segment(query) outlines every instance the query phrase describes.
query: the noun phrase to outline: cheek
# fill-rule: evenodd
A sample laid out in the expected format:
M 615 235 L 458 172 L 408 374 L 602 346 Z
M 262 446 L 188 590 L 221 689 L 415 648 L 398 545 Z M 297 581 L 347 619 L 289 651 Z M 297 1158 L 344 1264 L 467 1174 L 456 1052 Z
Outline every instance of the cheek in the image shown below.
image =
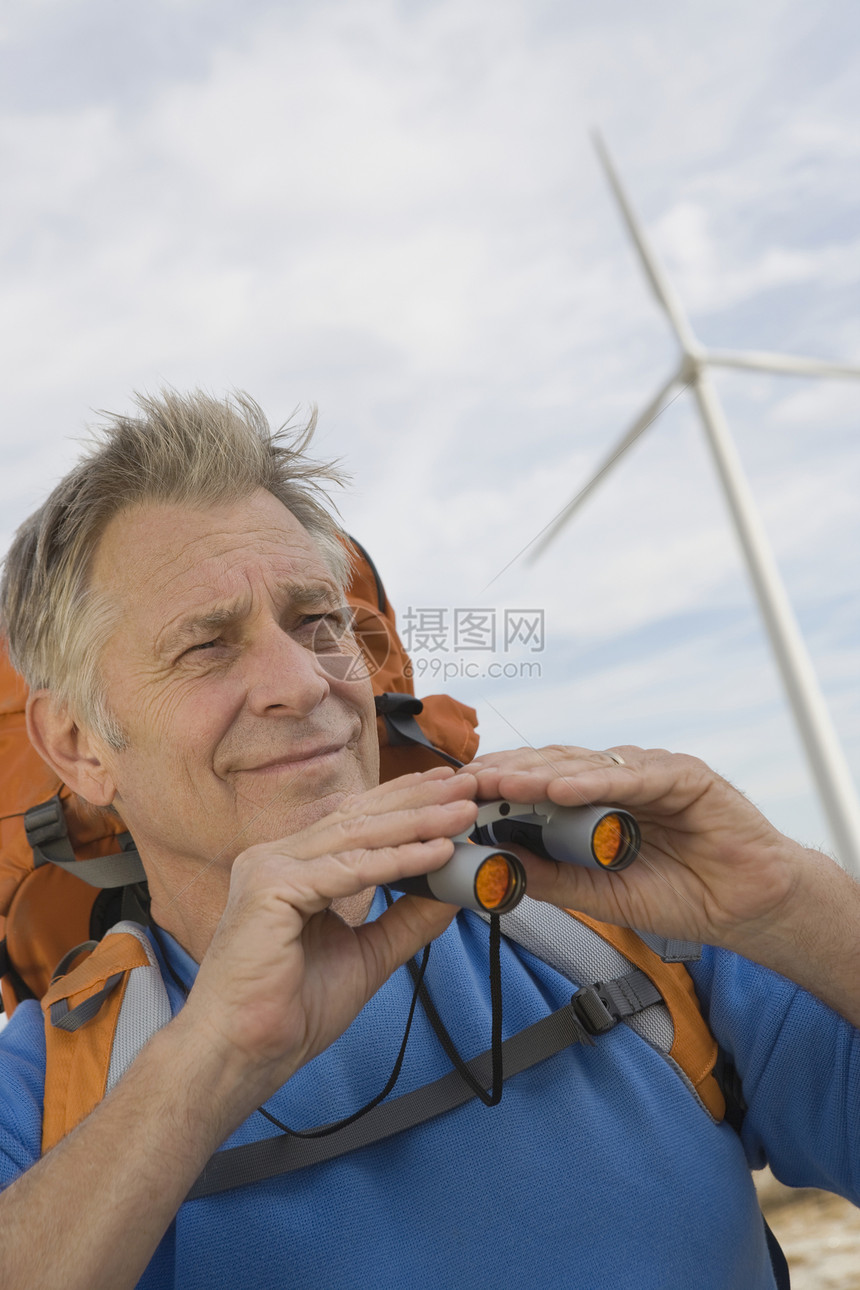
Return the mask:
M 349 686 L 345 695 L 341 692 L 344 701 L 360 715 L 362 727 L 358 744 L 358 757 L 364 782 L 363 786 L 367 788 L 376 786 L 379 781 L 379 748 L 375 706 L 371 682 L 367 680 L 358 686 L 354 684 Z
M 154 821 L 171 821 L 171 827 L 190 810 L 197 810 L 204 801 L 207 813 L 215 809 L 213 790 L 217 792 L 218 782 L 212 773 L 218 748 L 231 722 L 222 697 L 204 687 L 194 686 L 158 695 L 148 694 L 129 706 L 128 719 L 124 724 L 128 738 L 127 747 L 116 755 L 114 775 L 120 811 L 127 814 L 130 829 L 146 820 L 145 829 Z
M 129 743 L 142 749 L 155 747 L 166 760 L 205 760 L 229 727 L 241 705 L 242 696 L 231 692 L 231 687 L 220 684 L 206 683 L 196 679 L 160 687 L 144 683 L 129 685 L 123 697 L 123 714 L 117 713 L 129 735 Z

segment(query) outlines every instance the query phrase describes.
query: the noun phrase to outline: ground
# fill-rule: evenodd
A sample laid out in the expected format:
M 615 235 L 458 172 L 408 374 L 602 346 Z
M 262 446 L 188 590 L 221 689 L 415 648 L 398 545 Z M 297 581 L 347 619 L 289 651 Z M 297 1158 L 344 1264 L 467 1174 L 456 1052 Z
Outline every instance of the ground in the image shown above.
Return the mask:
M 792 1290 L 860 1290 L 860 1210 L 846 1201 L 827 1192 L 810 1189 L 795 1189 L 782 1186 L 767 1170 L 755 1176 L 762 1208 L 789 1261 Z

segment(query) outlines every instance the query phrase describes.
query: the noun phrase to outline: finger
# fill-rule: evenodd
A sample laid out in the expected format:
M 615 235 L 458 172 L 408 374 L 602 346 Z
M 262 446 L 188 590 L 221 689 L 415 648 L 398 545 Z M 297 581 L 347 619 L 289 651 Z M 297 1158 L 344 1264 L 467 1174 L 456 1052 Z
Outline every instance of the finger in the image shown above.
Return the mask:
M 482 754 L 461 769 L 466 772 L 471 770 L 490 769 L 497 767 L 511 769 L 518 767 L 524 768 L 544 764 L 552 764 L 570 757 L 595 758 L 604 755 L 593 749 L 572 745 L 545 745 L 540 747 L 527 746 L 512 750 Z
M 473 776 L 457 776 L 450 767 L 440 767 L 428 772 L 410 774 L 377 786 L 365 792 L 346 797 L 333 812 L 310 825 L 294 837 L 315 837 L 333 821 L 382 815 L 427 804 L 474 799 L 477 792 L 477 782 Z
M 456 907 L 414 896 L 402 896 L 377 919 L 357 929 L 357 934 L 364 958 L 371 994 L 382 985 L 389 976 L 445 930 L 457 912 Z
M 377 784 L 372 788 L 367 790 L 361 795 L 370 799 L 385 795 L 401 788 L 442 779 L 452 779 L 456 773 L 453 767 L 447 765 L 434 767 L 427 771 L 411 772 L 404 774 Z
M 511 770 L 520 767 L 526 768 L 532 765 L 539 764 L 543 759 L 541 751 L 529 746 L 516 749 L 508 750 L 480 755 L 460 769 L 457 773 L 476 773 L 498 769 L 506 769 Z
M 412 774 L 347 799 L 334 811 L 296 833 L 263 845 L 267 848 L 272 846 L 300 858 L 306 858 L 345 846 L 369 844 L 366 835 L 358 830 L 374 818 L 381 819 L 400 811 L 418 810 L 421 806 L 444 805 L 449 802 L 474 800 L 478 784 L 472 776 L 456 778 L 450 768 L 445 767 L 426 773 Z M 472 825 L 473 819 L 467 811 L 453 824 L 445 817 L 440 818 L 438 832 L 450 836 Z M 389 828 L 384 831 L 384 841 L 411 840 L 408 833 L 396 839 Z M 424 829 L 423 833 L 410 836 L 433 836 Z M 395 822 L 392 826 L 395 830 L 400 826 Z
M 429 872 L 442 866 L 453 854 L 453 842 L 445 836 L 425 841 L 417 841 L 394 846 L 347 850 L 303 860 L 260 847 L 256 856 L 247 851 L 236 861 L 231 879 L 231 901 L 236 905 L 243 904 L 296 910 L 305 921 L 325 909 L 335 900 L 356 895 L 368 888 Z
M 534 899 L 564 907 L 583 909 L 594 902 L 595 896 L 599 899 L 608 895 L 618 875 L 611 875 L 603 871 L 570 864 L 564 864 L 540 858 L 520 846 L 510 847 L 520 858 L 526 871 L 528 894 Z
M 359 849 L 372 849 L 437 838 L 451 838 L 472 828 L 477 814 L 477 806 L 471 798 L 456 798 L 451 801 L 433 802 L 384 812 L 329 816 L 299 834 L 248 850 L 289 856 L 297 860 L 309 860 L 325 853 L 336 853 Z
M 382 784 L 367 792 L 347 799 L 336 814 L 365 813 L 376 814 L 424 803 L 444 802 L 475 797 L 478 783 L 473 776 L 457 774 L 449 767 L 438 767 L 429 772 L 410 774 Z
M 605 768 L 616 768 L 619 764 L 617 757 L 607 752 L 575 748 L 554 748 L 524 751 L 506 757 L 497 764 L 474 765 L 472 769 L 477 779 L 479 801 L 502 796 L 521 802 L 539 800 L 547 796 L 547 786 L 557 780 L 569 779 L 586 771 Z
M 635 808 L 658 806 L 661 815 L 671 815 L 688 808 L 720 783 L 719 778 L 696 758 L 657 752 L 652 757 L 640 751 L 641 764 L 591 766 L 571 765 L 565 768 L 564 774 L 546 783 L 546 796 L 560 805 L 576 805 L 582 803 L 614 803 Z

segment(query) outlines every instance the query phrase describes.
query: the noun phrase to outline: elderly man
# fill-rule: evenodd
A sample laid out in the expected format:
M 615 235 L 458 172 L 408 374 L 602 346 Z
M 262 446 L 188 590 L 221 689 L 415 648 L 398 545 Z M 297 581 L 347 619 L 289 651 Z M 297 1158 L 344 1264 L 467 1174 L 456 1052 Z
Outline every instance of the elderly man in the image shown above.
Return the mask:
M 381 1286 L 769 1287 L 775 1285 L 748 1168 L 770 1160 L 785 1179 L 858 1195 L 860 893 L 836 864 L 787 840 L 709 768 L 691 758 L 625 747 L 610 755 L 567 746 L 483 756 L 459 773 L 444 769 L 377 785 L 378 753 L 370 682 L 356 678 L 341 622 L 345 566 L 337 529 L 317 496 L 323 472 L 267 428 L 255 404 L 172 394 L 142 402 L 139 418 L 114 417 L 98 445 L 21 530 L 7 559 L 2 608 L 13 660 L 30 684 L 29 735 L 42 756 L 85 801 L 117 811 L 136 840 L 151 891 L 152 940 L 173 1013 L 94 1112 L 40 1160 L 44 1041 L 38 1005 L 22 1003 L 0 1040 L 1 1285 L 31 1287 Z M 524 855 L 531 897 L 607 921 L 713 945 L 690 970 L 710 1026 L 740 1072 L 747 1109 L 742 1136 L 711 1117 L 670 1063 L 628 1025 L 590 1046 L 571 1048 L 510 1080 L 498 1108 L 472 1101 L 386 1140 L 298 1172 L 182 1203 L 213 1151 L 273 1132 L 259 1110 L 297 1128 L 349 1117 L 386 1084 L 413 991 L 402 964 L 435 939 L 427 982 L 456 1044 L 468 1057 L 486 1047 L 491 1011 L 485 924 L 472 915 L 407 894 L 386 907 L 379 886 L 439 868 L 476 817 L 478 800 L 504 796 L 516 802 L 618 802 L 635 810 L 643 827 L 642 861 L 620 874 L 594 873 Z M 564 1003 L 572 988 L 561 970 L 505 938 L 501 950 L 506 1029 L 512 1033 Z M 400 1089 L 419 1088 L 450 1066 L 419 1009 L 402 1068 Z

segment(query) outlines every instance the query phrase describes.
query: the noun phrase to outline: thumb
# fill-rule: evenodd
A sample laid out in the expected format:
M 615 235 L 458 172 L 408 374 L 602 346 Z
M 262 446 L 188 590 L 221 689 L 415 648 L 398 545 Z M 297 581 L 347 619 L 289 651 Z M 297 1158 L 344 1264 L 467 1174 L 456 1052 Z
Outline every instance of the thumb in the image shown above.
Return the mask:
M 401 966 L 443 932 L 449 925 L 458 911 L 457 907 L 417 896 L 405 895 L 398 899 L 372 923 L 365 924 L 357 930 L 364 957 L 369 997 L 378 990 L 397 968 Z

